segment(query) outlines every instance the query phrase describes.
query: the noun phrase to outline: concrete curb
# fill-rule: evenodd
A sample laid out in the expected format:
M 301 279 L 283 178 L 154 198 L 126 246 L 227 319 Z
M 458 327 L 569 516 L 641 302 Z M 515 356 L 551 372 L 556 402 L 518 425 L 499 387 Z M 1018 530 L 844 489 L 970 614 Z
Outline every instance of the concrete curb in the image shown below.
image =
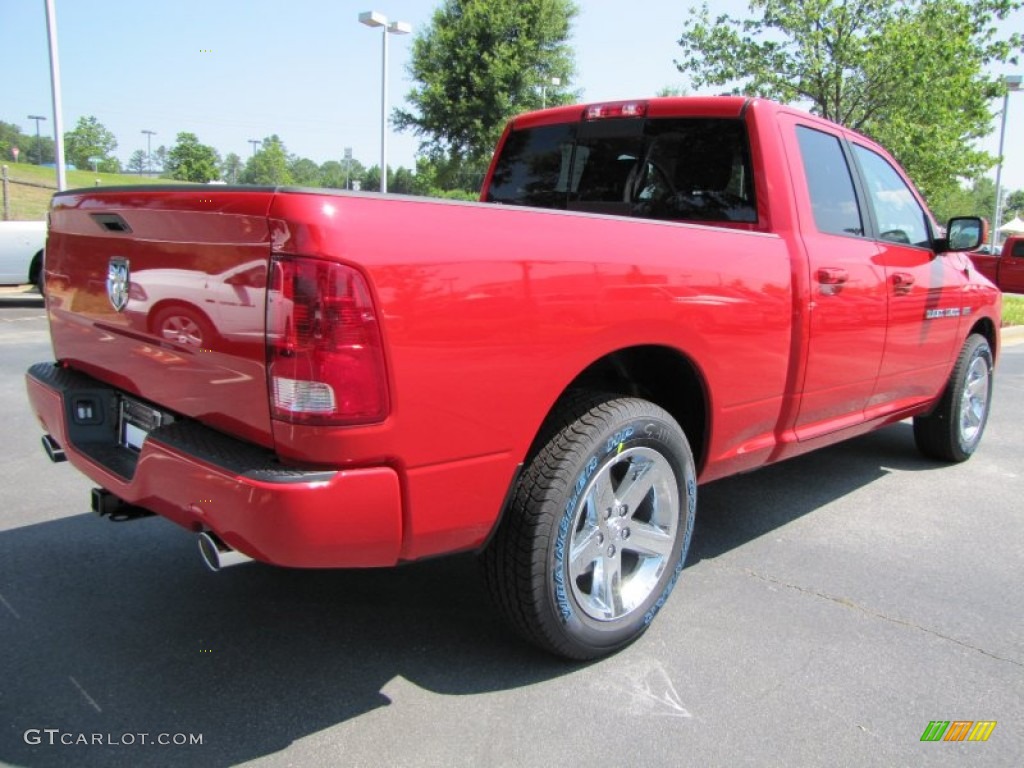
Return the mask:
M 1000 328 L 1000 344 L 1005 347 L 1024 344 L 1024 325 L 1011 326 Z

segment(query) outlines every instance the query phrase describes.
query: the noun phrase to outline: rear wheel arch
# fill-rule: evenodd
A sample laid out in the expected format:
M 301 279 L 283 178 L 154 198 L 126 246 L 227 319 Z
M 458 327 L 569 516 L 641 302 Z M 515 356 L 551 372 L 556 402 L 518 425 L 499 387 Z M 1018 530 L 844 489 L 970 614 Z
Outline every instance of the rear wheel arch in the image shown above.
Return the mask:
M 698 473 L 702 467 L 709 439 L 708 396 L 706 383 L 696 364 L 681 352 L 668 347 L 651 345 L 626 348 L 609 354 L 595 361 L 576 376 L 563 391 L 546 415 L 527 454 L 527 460 L 543 447 L 551 433 L 558 425 L 553 423 L 558 414 L 563 413 L 565 403 L 595 392 L 647 400 L 665 409 L 681 426 L 692 450 Z
M 967 336 L 975 334 L 983 336 L 987 340 L 994 359 L 997 357 L 998 343 L 998 330 L 992 321 L 988 318 L 980 318 L 973 326 Z

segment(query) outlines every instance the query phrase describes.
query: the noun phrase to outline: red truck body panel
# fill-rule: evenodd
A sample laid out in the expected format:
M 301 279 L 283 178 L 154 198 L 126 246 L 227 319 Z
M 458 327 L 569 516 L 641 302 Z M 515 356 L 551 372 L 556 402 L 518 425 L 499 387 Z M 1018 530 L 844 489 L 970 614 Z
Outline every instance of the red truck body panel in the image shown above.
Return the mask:
M 690 435 L 703 483 L 810 450 L 930 409 L 943 390 L 957 352 L 972 328 L 998 326 L 999 298 L 992 287 L 969 276 L 966 256 L 864 237 L 838 237 L 817 232 L 796 131 L 802 127 L 844 139 L 891 161 L 880 148 L 825 121 L 764 101 L 720 98 L 650 100 L 648 116 L 712 116 L 742 121 L 748 131 L 757 220 L 712 226 L 522 207 L 302 190 L 207 189 L 84 191 L 56 196 L 47 255 L 48 307 L 59 369 L 82 374 L 265 452 L 283 467 L 312 474 L 294 481 L 254 479 L 216 451 L 190 457 L 170 431 L 155 430 L 142 446 L 132 475 L 119 475 L 77 444 L 67 425 L 71 407 L 40 371 L 28 380 L 33 409 L 77 467 L 116 495 L 195 530 L 212 529 L 233 547 L 268 562 L 316 567 L 382 565 L 481 546 L 492 531 L 517 472 L 555 404 L 581 375 L 629 349 L 677 361 L 699 384 L 693 409 L 703 413 L 701 433 Z M 316 259 L 346 265 L 366 279 L 383 341 L 389 408 L 383 421 L 344 427 L 313 426 L 272 418 L 268 398 L 265 308 L 275 259 Z M 155 303 L 190 297 L 213 329 L 199 349 L 152 320 L 169 316 Z M 136 292 L 119 312 L 108 301 L 107 266 L 112 256 L 129 259 Z M 562 107 L 518 118 L 505 131 L 498 154 L 512 131 L 580 119 L 583 107 Z
M 974 252 L 970 253 L 970 257 L 975 267 L 980 272 L 1002 291 L 1008 293 L 1024 294 L 1024 235 L 1014 235 L 1006 238 L 1000 253 L 995 255 L 986 253 Z

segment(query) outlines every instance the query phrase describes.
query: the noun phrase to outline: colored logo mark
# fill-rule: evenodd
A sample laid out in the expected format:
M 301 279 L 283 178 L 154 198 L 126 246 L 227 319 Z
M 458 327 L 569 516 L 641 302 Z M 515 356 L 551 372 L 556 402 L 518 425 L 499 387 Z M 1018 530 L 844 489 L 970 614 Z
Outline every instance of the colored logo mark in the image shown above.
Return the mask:
M 966 741 L 988 741 L 998 721 L 930 721 L 919 741 L 955 741 L 959 742 Z

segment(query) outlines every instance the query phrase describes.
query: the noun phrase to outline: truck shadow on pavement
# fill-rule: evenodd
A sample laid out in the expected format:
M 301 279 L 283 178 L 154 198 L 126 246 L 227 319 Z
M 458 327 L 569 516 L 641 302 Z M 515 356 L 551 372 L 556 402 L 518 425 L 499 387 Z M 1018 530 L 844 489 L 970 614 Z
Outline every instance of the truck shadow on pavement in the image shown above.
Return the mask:
M 248 564 L 214 575 L 202 568 L 193 537 L 159 518 L 116 524 L 78 515 L 0 533 L 0 761 L 20 765 L 232 765 L 278 752 L 298 740 L 392 704 L 386 692 L 394 684 L 454 696 L 514 689 L 573 673 L 581 667 L 552 659 L 515 639 L 490 607 L 472 556 L 458 556 L 381 571 L 292 571 Z M 927 469 L 937 466 L 915 458 L 908 428 L 899 427 L 702 490 L 690 564 L 726 552 L 883 476 L 886 468 Z M 139 734 L 203 734 L 202 746 L 142 746 Z M 60 739 L 81 735 L 120 742 L 132 734 L 133 745 L 60 745 Z M 44 729 L 60 730 L 52 746 Z
M 948 465 L 929 460 L 917 452 L 910 423 L 900 423 L 890 427 L 750 473 L 717 481 L 699 489 L 695 528 L 687 563 L 689 567 L 703 559 L 712 559 L 770 532 L 876 481 L 896 470 L 903 471 L 936 471 Z M 893 507 L 898 507 L 899 499 L 893 499 Z

